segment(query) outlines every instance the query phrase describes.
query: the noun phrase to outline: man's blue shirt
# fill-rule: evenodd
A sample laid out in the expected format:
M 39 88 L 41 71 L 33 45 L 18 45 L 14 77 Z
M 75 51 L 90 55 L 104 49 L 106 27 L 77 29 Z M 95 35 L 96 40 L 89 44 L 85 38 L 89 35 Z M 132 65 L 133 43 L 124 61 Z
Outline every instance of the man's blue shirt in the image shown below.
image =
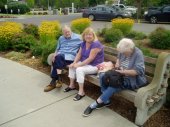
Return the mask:
M 58 54 L 64 54 L 65 56 L 65 60 L 75 61 L 74 60 L 76 55 L 80 47 L 81 41 L 82 43 L 81 36 L 78 34 L 72 33 L 71 38 L 68 39 L 63 36 L 62 36 L 59 38 L 57 46 L 56 51 Z

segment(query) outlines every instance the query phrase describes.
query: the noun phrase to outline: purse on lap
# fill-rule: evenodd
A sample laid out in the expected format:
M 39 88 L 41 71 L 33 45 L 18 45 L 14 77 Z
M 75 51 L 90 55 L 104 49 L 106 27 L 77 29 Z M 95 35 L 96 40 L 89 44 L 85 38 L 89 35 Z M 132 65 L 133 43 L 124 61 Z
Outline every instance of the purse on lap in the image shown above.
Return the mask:
M 105 74 L 102 79 L 103 83 L 110 86 L 117 88 L 124 86 L 123 85 L 124 78 L 123 77 L 125 76 L 120 73 L 114 70 L 108 70 L 110 71 L 106 71 Z

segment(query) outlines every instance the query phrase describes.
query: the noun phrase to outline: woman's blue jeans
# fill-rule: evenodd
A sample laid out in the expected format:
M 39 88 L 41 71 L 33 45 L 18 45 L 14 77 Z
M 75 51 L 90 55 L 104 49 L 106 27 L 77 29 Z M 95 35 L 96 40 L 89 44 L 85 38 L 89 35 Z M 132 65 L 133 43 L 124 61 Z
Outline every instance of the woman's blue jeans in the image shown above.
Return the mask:
M 100 97 L 99 97 L 105 104 L 109 102 L 110 102 L 110 98 L 113 94 L 121 91 L 122 90 L 124 89 L 122 88 L 115 88 L 106 84 L 103 83 L 103 80 L 102 80 L 105 73 L 100 73 L 99 76 L 101 91 L 102 93 Z

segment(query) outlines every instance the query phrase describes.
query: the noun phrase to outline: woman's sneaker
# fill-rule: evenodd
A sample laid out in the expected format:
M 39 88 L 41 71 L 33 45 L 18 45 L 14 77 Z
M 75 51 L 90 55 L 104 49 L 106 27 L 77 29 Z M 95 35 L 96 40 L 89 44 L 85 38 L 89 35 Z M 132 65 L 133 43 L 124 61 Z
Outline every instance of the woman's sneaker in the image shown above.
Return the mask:
M 111 102 L 107 102 L 109 103 L 104 104 L 106 103 L 98 103 L 96 107 L 96 109 L 100 109 L 104 107 L 112 105 L 111 104 Z
M 89 105 L 85 110 L 83 114 L 83 116 L 87 117 L 88 116 L 90 115 L 93 110 Z

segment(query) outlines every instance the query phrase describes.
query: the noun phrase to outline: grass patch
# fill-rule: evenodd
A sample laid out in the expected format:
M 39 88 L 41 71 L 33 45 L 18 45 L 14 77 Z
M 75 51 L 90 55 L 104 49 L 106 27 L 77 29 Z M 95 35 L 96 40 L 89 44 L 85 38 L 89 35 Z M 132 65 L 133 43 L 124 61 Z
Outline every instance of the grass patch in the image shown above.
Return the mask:
M 20 61 L 25 59 L 26 57 L 26 55 L 24 53 L 12 51 L 8 53 L 4 56 L 7 58 L 15 61 Z

